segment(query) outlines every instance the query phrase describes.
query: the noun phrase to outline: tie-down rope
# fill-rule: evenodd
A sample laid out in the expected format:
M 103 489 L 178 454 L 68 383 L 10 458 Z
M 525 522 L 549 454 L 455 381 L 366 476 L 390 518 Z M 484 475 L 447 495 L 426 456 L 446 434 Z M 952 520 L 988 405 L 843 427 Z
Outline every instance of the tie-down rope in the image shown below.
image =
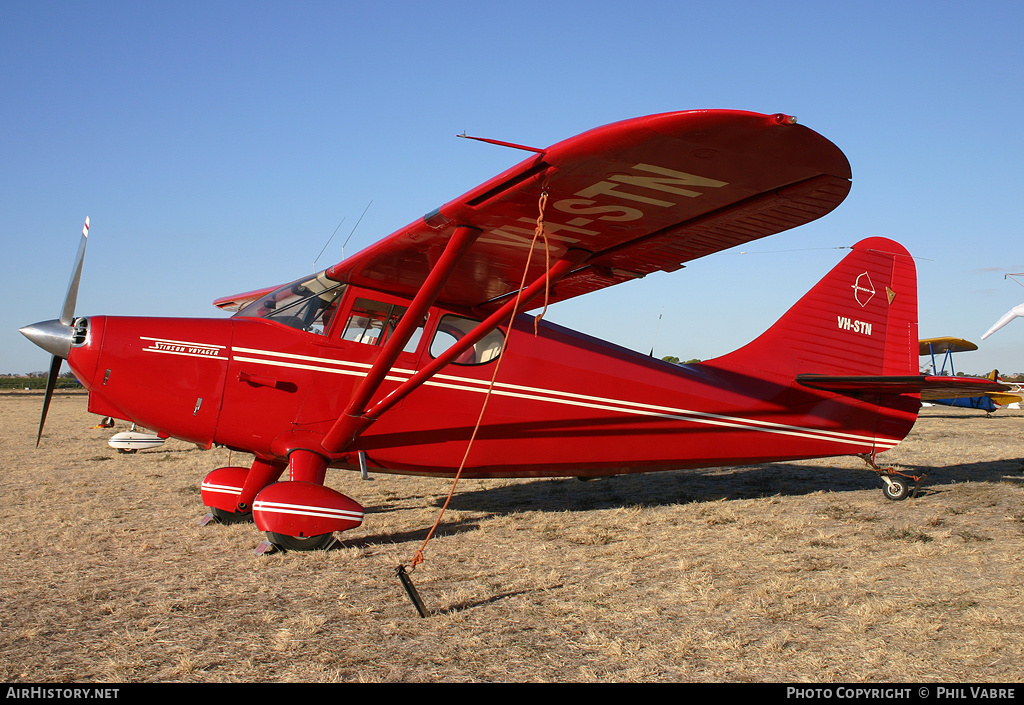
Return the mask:
M 524 268 L 520 286 L 516 296 L 507 333 L 504 337 L 490 382 L 485 394 L 483 403 L 460 465 L 455 475 L 448 495 L 434 523 L 420 548 L 416 551 L 411 562 L 411 569 L 424 562 L 424 554 L 427 544 L 432 538 L 439 526 L 442 518 L 449 505 L 482 423 L 497 377 L 520 304 L 537 240 L 542 238 L 545 253 L 546 271 L 545 277 L 544 306 L 543 311 L 534 318 L 535 336 L 539 330 L 539 323 L 547 311 L 550 291 L 550 246 L 544 226 L 544 215 L 548 194 L 546 186 L 540 195 L 538 206 L 539 211 L 534 234 Z

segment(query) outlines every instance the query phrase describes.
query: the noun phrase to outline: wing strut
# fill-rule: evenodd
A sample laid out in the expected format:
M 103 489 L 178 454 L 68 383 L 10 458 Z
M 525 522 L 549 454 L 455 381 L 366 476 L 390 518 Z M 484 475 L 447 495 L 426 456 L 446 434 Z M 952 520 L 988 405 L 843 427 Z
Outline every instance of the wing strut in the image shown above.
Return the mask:
M 322 447 L 330 453 L 344 452 L 359 435 L 383 414 L 472 346 L 510 317 L 516 306 L 522 307 L 588 258 L 592 253 L 582 250 L 570 250 L 548 270 L 523 290 L 520 296 L 509 301 L 483 321 L 442 354 L 419 371 L 371 408 L 363 410 L 364 400 L 359 404 L 351 404 L 322 440 Z M 369 391 L 375 391 L 379 384 L 379 380 Z M 411 318 L 407 312 L 402 321 Z M 379 375 L 382 381 L 385 370 Z

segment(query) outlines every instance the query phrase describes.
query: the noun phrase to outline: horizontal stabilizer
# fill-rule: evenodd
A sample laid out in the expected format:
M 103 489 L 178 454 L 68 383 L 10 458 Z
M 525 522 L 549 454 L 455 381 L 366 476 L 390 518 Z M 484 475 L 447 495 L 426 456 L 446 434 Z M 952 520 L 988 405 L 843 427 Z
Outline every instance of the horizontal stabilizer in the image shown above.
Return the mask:
M 886 395 L 919 394 L 922 400 L 946 399 L 974 397 L 995 393 L 1011 391 L 1010 386 L 985 378 L 918 375 L 880 376 L 839 376 L 803 374 L 796 378 L 800 384 L 811 388 L 847 394 L 882 394 Z

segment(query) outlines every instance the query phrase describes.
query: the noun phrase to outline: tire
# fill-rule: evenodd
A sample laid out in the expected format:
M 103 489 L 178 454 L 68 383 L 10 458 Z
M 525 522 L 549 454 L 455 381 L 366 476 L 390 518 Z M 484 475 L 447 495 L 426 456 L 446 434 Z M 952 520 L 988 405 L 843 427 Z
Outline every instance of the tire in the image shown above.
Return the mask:
M 890 482 L 886 482 L 883 487 L 883 493 L 887 499 L 894 501 L 900 501 L 906 499 L 910 492 L 910 483 L 903 477 L 890 478 Z
M 303 551 L 326 550 L 334 541 L 334 534 L 330 533 L 308 537 L 295 537 L 284 534 L 272 532 L 266 532 L 267 537 L 270 542 L 276 546 L 286 551 Z
M 210 512 L 217 522 L 227 525 L 241 523 L 252 522 L 253 520 L 251 512 L 245 513 L 230 512 L 222 509 L 210 507 Z

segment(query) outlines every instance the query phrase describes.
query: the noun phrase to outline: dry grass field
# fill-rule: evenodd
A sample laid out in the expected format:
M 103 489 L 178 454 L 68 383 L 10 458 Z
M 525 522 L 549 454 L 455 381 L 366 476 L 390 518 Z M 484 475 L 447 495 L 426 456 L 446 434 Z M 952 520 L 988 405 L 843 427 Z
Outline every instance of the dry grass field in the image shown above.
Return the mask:
M 263 536 L 251 525 L 203 525 L 199 483 L 211 468 L 248 461 L 223 449 L 204 451 L 176 441 L 135 455 L 119 455 L 105 444 L 112 431 L 94 428 L 81 393 L 55 396 L 41 448 L 34 449 L 41 395 L 0 394 L 0 537 L 0 682 L 145 682 L 168 681 L 525 682 L 1017 682 L 1024 666 L 1024 413 L 927 408 L 907 441 L 883 458 L 930 474 L 922 493 L 901 503 L 884 499 L 877 478 L 856 458 L 614 478 L 593 484 L 564 480 L 463 480 L 423 563 L 411 574 L 431 615 L 421 619 L 399 584 L 394 568 L 412 560 L 448 491 L 449 480 L 333 473 L 327 481 L 367 507 L 367 521 L 330 552 L 253 554 Z

